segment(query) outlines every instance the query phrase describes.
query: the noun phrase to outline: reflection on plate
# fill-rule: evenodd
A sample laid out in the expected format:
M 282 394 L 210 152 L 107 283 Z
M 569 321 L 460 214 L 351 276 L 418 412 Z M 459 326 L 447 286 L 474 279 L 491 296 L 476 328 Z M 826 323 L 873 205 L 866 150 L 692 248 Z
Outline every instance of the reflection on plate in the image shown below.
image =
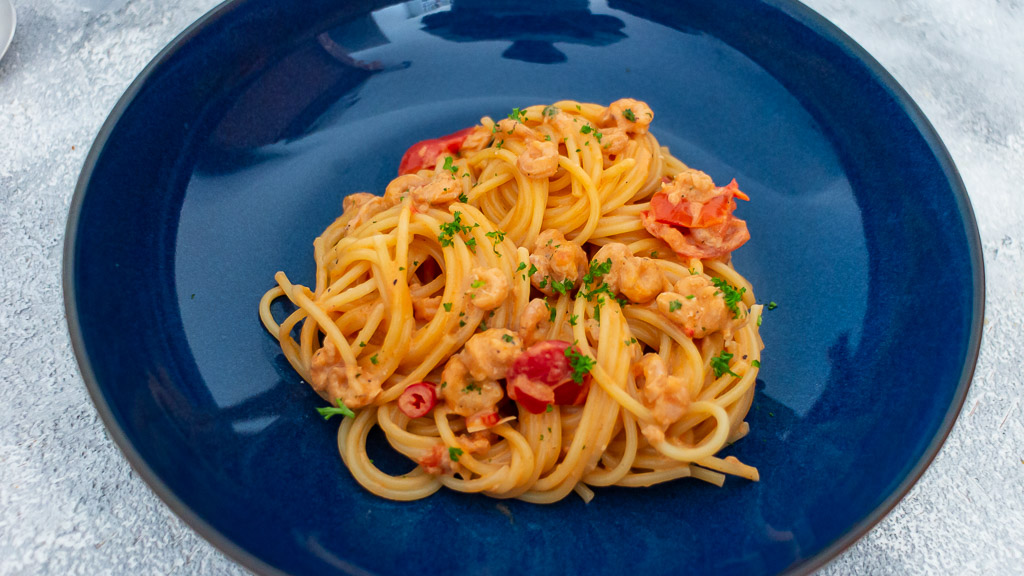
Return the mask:
M 0 58 L 1 60 L 12 42 L 16 25 L 16 12 L 11 0 L 0 0 Z
M 750 574 L 810 571 L 832 557 L 875 524 L 919 478 L 951 427 L 969 385 L 980 338 L 983 274 L 976 226 L 961 182 L 943 146 L 916 106 L 885 72 L 843 34 L 796 2 L 551 2 L 529 7 L 517 2 L 310 2 L 301 10 L 273 0 L 241 0 L 221 6 L 186 32 L 151 64 L 114 110 L 89 155 L 72 208 L 66 245 L 65 286 L 70 329 L 84 377 L 102 418 L 129 460 L 167 504 L 214 544 L 256 572 L 397 574 L 423 562 L 444 573 L 673 573 L 682 569 Z M 736 265 L 777 308 L 764 316 L 765 360 L 750 417 L 752 435 L 726 452 L 761 469 L 761 483 L 730 480 L 720 489 L 685 480 L 647 489 L 600 489 L 589 506 L 574 498 L 546 507 L 443 492 L 414 505 L 385 501 L 361 491 L 340 463 L 333 441 L 337 424 L 319 419 L 315 394 L 290 369 L 256 317 L 257 302 L 280 268 L 297 282 L 311 282 L 310 242 L 340 210 L 344 193 L 384 189 L 408 144 L 475 123 L 481 115 L 503 116 L 515 106 L 564 98 L 607 103 L 625 95 L 648 101 L 658 115 L 657 136 L 676 155 L 721 181 L 735 176 L 752 200 L 744 213 L 754 240 L 735 253 Z

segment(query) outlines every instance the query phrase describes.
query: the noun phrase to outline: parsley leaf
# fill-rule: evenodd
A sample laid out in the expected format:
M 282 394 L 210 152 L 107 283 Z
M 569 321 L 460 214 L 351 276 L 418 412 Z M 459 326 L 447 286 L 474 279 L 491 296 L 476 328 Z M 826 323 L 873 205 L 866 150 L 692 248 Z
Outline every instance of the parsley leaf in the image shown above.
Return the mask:
M 676 311 L 682 307 L 682 303 L 678 300 L 672 300 L 669 304 L 669 311 L 672 312 Z
M 580 133 L 584 134 L 588 134 L 589 133 L 593 130 L 591 126 L 588 124 L 581 127 L 580 132 Z
M 546 408 L 546 412 L 549 413 L 553 411 L 553 405 L 549 404 L 548 404 Z
M 506 343 L 514 343 L 514 338 L 512 335 L 508 334 L 504 334 L 503 333 L 502 338 Z
M 568 321 L 571 326 L 576 326 L 578 318 L 578 315 L 574 314 L 573 314 L 569 316 Z
M 341 415 L 344 417 L 355 418 L 355 413 L 345 405 L 341 399 L 337 399 L 336 402 L 338 407 L 321 407 L 316 409 L 325 420 L 329 420 L 333 415 Z
M 374 354 L 370 359 L 372 364 L 375 365 L 377 365 L 379 361 L 378 359 L 378 355 L 376 354 Z
M 446 156 L 442 169 L 451 171 L 453 175 L 458 173 L 459 168 L 453 164 L 453 156 Z
M 521 110 L 518 108 L 514 108 L 508 116 L 508 118 L 518 122 L 525 123 L 527 119 L 525 110 Z
M 767 309 L 770 310 L 774 310 L 777 306 L 776 302 L 772 301 L 767 305 Z
M 726 304 L 733 313 L 735 318 L 739 318 L 741 313 L 737 303 L 742 302 L 742 296 L 745 292 L 747 288 L 741 288 L 737 290 L 730 285 L 725 280 L 718 278 L 712 278 L 712 282 L 717 289 L 721 291 Z
M 733 376 L 738 376 L 736 373 L 732 372 L 729 366 L 729 361 L 734 355 L 723 350 L 718 357 L 711 357 L 710 364 L 715 374 L 715 377 L 718 378 L 727 373 Z
M 504 241 L 506 232 L 502 231 L 494 230 L 496 231 L 487 232 L 484 236 L 491 238 L 493 241 L 493 249 L 494 253 L 500 257 L 501 255 L 497 250 L 497 246 Z M 526 266 L 521 264 L 524 268 Z
M 527 275 L 532 277 L 538 270 L 536 266 L 531 263 L 529 270 L 527 271 Z
M 461 203 L 468 203 L 469 201 L 468 197 L 465 193 L 460 193 L 458 197 L 458 201 Z
M 526 269 L 527 266 L 526 265 L 524 262 L 520 262 L 516 270 L 516 272 L 518 272 Z
M 446 312 L 450 312 L 452 309 L 452 303 L 448 302 L 443 303 L 443 305 Z
M 751 366 L 755 368 L 760 368 L 761 363 L 757 360 L 753 360 L 752 362 L 751 360 Z
M 455 235 L 460 234 L 464 234 L 470 231 L 478 225 L 470 226 L 462 224 L 462 215 L 460 211 L 454 211 L 452 221 L 447 223 L 443 223 L 439 226 L 440 232 L 438 239 L 442 247 L 452 246 Z M 475 246 L 475 238 L 471 238 L 472 242 L 467 241 L 466 244 Z
M 585 355 L 576 350 L 575 346 L 567 347 L 564 353 L 569 360 L 570 367 L 573 369 L 572 380 L 578 384 L 582 384 L 584 376 L 596 365 L 596 361 L 588 356 Z
M 449 457 L 452 462 L 458 462 L 460 456 L 464 454 L 464 452 L 461 448 L 453 447 L 449 447 L 448 452 L 449 450 Z
M 473 282 L 472 281 L 471 286 L 473 288 L 478 288 L 485 285 L 487 281 L 481 280 L 477 280 Z
M 550 117 L 554 116 L 559 113 L 560 109 L 553 105 L 548 105 L 543 110 L 543 116 Z
M 632 122 L 633 122 L 637 121 L 635 115 L 632 110 L 627 108 L 623 112 L 623 116 L 628 120 Z
M 551 281 L 551 288 L 556 292 L 563 295 L 570 291 L 574 288 L 574 284 L 572 280 L 567 277 L 563 282 Z

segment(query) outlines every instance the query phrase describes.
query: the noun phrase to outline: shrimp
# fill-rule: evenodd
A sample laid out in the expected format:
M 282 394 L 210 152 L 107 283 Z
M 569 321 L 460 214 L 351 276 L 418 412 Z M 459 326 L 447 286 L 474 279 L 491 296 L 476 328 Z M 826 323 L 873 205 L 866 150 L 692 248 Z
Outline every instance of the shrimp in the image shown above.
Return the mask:
M 599 123 L 602 127 L 616 127 L 632 134 L 643 135 L 647 133 L 649 126 L 654 117 L 652 109 L 644 102 L 629 98 L 624 98 L 611 103 L 600 118 Z
M 312 357 L 311 374 L 311 384 L 315 391 L 332 403 L 339 398 L 348 407 L 354 409 L 368 406 L 382 391 L 382 379 L 376 370 L 357 365 L 353 366 L 343 363 L 340 352 L 329 338 L 324 344 Z
M 472 272 L 472 278 L 469 291 L 467 293 L 473 305 L 482 310 L 492 310 L 498 307 L 508 299 L 509 291 L 509 281 L 499 268 L 474 268 Z
M 565 282 L 569 281 L 573 286 L 585 274 L 587 263 L 586 255 L 580 246 L 564 237 L 561 231 L 554 229 L 549 229 L 541 232 L 536 239 L 533 252 L 530 257 L 530 262 L 536 269 L 531 278 L 531 282 L 534 287 L 548 295 L 555 293 L 555 284 L 565 287 Z
M 519 336 L 526 347 L 530 346 L 542 340 L 546 340 L 551 326 L 549 306 L 544 299 L 536 298 L 529 302 L 524 310 L 520 320 Z
M 734 323 L 734 314 L 728 307 L 719 289 L 704 275 L 692 275 L 684 277 L 676 283 L 671 291 L 665 292 L 658 296 L 657 303 L 659 311 L 673 322 L 682 326 L 684 333 L 691 338 L 703 338 L 712 333 L 720 331 L 726 332 L 727 340 Z
M 523 350 L 522 341 L 519 336 L 509 330 L 501 329 L 491 329 L 475 334 L 467 341 L 461 354 L 463 362 L 472 378 L 476 380 L 497 380 L 505 378 L 506 372 L 516 358 Z
M 343 201 L 343 215 L 352 213 L 352 217 L 348 220 L 343 231 L 343 235 L 359 227 L 381 212 L 392 207 L 397 203 L 388 198 L 377 196 L 369 193 L 361 192 L 347 196 Z
M 442 373 L 442 383 L 439 389 L 440 396 L 444 398 L 447 408 L 451 411 L 468 419 L 475 416 L 495 412 L 497 405 L 504 396 L 503 387 L 495 380 L 473 380 L 462 354 L 451 356 Z
M 665 431 L 685 414 L 690 402 L 689 392 L 682 379 L 669 374 L 664 361 L 658 354 L 648 353 L 633 367 L 634 375 L 638 380 L 638 384 L 644 405 L 651 409 L 653 421 L 643 425 L 640 430 L 650 442 L 663 442 L 665 438 Z
M 527 177 L 539 179 L 548 178 L 554 175 L 558 168 L 559 155 L 557 146 L 554 142 L 533 140 L 529 142 L 526 150 L 517 158 L 517 166 Z
M 603 276 L 603 280 L 613 292 L 620 293 L 633 302 L 640 303 L 648 302 L 658 296 L 663 290 L 665 286 L 664 274 L 654 260 L 644 257 L 636 257 L 625 244 L 617 243 L 609 243 L 601 248 L 595 255 L 594 260 L 600 264 L 611 261 L 610 271 Z

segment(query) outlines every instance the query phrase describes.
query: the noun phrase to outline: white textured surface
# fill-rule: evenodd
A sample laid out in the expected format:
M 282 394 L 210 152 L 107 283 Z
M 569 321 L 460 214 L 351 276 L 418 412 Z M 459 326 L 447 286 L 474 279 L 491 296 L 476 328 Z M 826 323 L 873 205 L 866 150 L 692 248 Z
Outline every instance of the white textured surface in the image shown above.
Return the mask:
M 82 10 L 99 2 L 18 1 L 18 31 L 9 52 L 0 63 L 0 574 L 244 574 L 173 515 L 132 471 L 108 437 L 82 385 L 66 334 L 60 283 L 63 234 L 70 198 L 88 147 L 113 104 L 150 59 L 181 30 L 216 4 L 216 0 L 110 2 L 106 13 Z M 981 229 L 987 277 L 987 308 L 981 357 L 965 409 L 943 450 L 915 488 L 873 531 L 823 570 L 822 574 L 1024 574 L 1024 378 L 1020 377 L 1024 347 L 1024 214 L 1019 197 L 1024 168 L 1024 7 L 1019 0 L 894 1 L 890 0 L 812 0 L 807 3 L 837 24 L 876 57 L 917 100 L 948 146 L 968 187 Z

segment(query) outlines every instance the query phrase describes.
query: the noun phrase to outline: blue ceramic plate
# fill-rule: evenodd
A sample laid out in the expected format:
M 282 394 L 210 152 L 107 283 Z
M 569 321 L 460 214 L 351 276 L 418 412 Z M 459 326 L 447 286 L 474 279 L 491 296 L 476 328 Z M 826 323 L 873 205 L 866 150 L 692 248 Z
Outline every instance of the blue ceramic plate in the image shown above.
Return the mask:
M 943 145 L 919 110 L 886 72 L 849 38 L 794 1 L 546 1 L 529 8 L 519 0 L 372 2 L 241 0 L 222 5 L 185 32 L 146 69 L 110 115 L 87 159 L 69 216 L 64 277 L 69 326 L 85 382 L 113 438 L 156 493 L 197 531 L 242 564 L 260 573 L 619 574 L 809 572 L 854 542 L 895 505 L 934 457 L 962 405 L 977 357 L 983 306 L 982 261 L 975 221 L 961 181 Z M 313 409 L 321 402 L 294 374 L 258 321 L 257 303 L 279 268 L 303 284 L 313 281 L 311 240 L 340 212 L 343 194 L 384 189 L 407 145 L 522 106 L 565 98 L 604 103 L 626 96 L 647 100 L 657 113 L 656 134 L 676 155 L 722 182 L 735 177 L 753 200 L 741 207 L 753 239 L 734 255 L 762 301 L 779 303 L 764 319 L 764 366 L 749 417 L 751 434 L 728 451 L 761 470 L 759 484 L 731 478 L 722 489 L 686 479 L 648 489 L 600 489 L 589 506 L 575 497 L 548 507 L 444 492 L 416 503 L 385 502 L 356 486 L 334 448 L 337 422 L 324 422 Z

